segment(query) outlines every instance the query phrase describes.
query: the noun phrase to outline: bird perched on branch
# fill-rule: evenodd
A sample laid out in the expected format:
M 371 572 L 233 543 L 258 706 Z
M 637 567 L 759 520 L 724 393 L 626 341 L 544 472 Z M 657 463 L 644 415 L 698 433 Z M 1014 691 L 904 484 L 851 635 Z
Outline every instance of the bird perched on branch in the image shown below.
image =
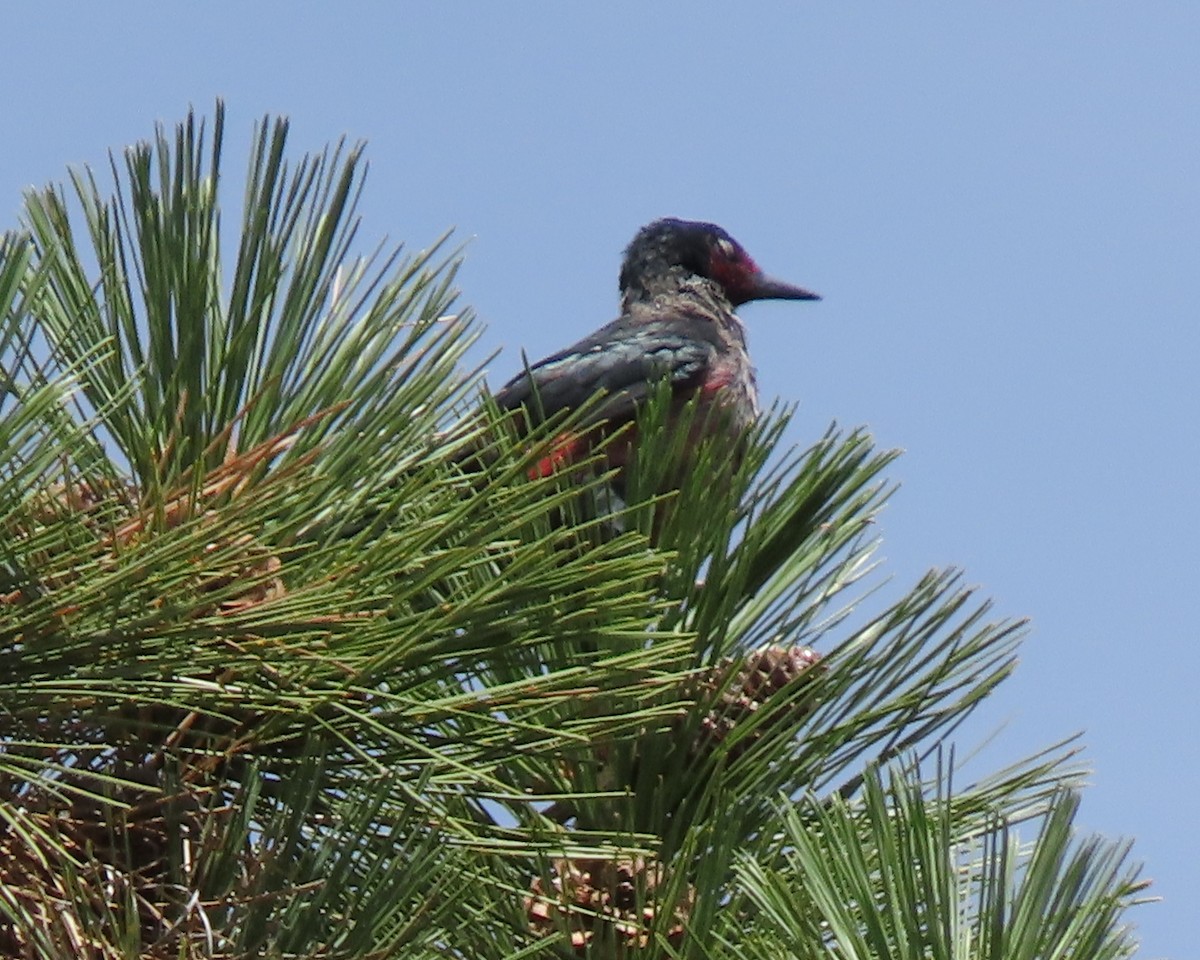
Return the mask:
M 673 412 L 696 397 L 700 409 L 694 421 L 697 430 L 726 432 L 734 449 L 759 412 L 754 370 L 747 351 L 743 325 L 733 309 L 750 301 L 767 299 L 816 300 L 821 298 L 806 289 L 768 277 L 725 230 L 714 224 L 666 218 L 642 227 L 625 251 L 619 279 L 621 315 L 586 338 L 530 366 L 494 395 L 501 410 L 523 410 L 534 423 L 603 394 L 581 430 L 558 438 L 533 472 L 543 476 L 589 452 L 597 442 L 621 429 L 621 437 L 604 448 L 609 465 L 618 470 L 618 484 L 637 444 L 632 425 L 640 405 L 649 399 L 662 381 L 669 382 Z

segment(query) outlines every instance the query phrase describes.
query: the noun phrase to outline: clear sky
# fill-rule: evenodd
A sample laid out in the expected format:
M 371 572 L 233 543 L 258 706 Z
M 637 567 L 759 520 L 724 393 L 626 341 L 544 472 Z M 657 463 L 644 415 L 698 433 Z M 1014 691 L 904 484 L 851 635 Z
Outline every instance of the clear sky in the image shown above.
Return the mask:
M 792 440 L 806 445 L 832 422 L 869 425 L 880 443 L 908 451 L 890 473 L 903 487 L 879 524 L 891 573 L 905 585 L 931 565 L 960 564 L 1004 614 L 1034 618 L 1018 675 L 983 708 L 972 737 L 1006 726 L 988 755 L 996 765 L 1081 729 L 1095 774 L 1081 813 L 1084 826 L 1112 836 L 1132 836 L 1165 904 L 1137 910 L 1144 958 L 1194 956 L 1200 881 L 1200 651 L 1194 632 L 1200 606 L 1199 388 L 1200 340 L 1200 2 L 1155 2 L 703 3 L 405 3 L 9 4 L 4 10 L 0 225 L 14 224 L 21 191 L 138 138 L 221 95 L 227 100 L 232 151 L 225 168 L 236 184 L 252 121 L 267 111 L 291 115 L 297 153 L 345 135 L 370 141 L 364 233 L 424 244 L 452 225 L 469 243 L 462 295 L 486 320 L 496 382 L 517 370 L 522 346 L 535 359 L 577 338 L 614 315 L 619 252 L 640 224 L 666 214 L 721 222 L 767 270 L 825 294 L 821 304 L 754 304 L 744 310 L 765 396 L 800 401 Z

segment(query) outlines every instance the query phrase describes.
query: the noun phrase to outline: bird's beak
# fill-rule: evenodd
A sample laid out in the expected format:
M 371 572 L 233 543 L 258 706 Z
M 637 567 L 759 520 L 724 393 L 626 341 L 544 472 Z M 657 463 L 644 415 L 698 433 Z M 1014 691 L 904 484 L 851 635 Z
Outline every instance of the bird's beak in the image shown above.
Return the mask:
M 819 295 L 801 287 L 773 278 L 763 273 L 759 273 L 752 276 L 745 300 L 776 299 L 799 300 L 821 300 Z

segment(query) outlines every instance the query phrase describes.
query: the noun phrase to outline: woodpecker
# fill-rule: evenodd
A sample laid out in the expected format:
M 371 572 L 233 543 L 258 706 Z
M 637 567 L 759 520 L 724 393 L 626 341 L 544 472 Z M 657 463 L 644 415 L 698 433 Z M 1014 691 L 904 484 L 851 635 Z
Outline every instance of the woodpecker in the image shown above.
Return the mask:
M 621 439 L 605 446 L 605 456 L 620 480 L 637 443 L 631 426 L 639 407 L 663 379 L 670 383 L 673 410 L 698 396 L 700 409 L 695 422 L 706 430 L 725 430 L 734 450 L 759 413 L 755 373 L 747 351 L 744 327 L 733 309 L 753 300 L 819 300 L 818 294 L 765 275 L 737 241 L 716 224 L 664 218 L 643 226 L 626 249 L 619 276 L 620 316 L 580 341 L 529 366 L 495 393 L 494 400 L 502 410 L 523 410 L 531 423 L 577 407 L 600 393 L 601 397 L 580 432 L 559 438 L 531 473 L 545 476 L 589 450 L 600 439 L 622 429 Z M 711 405 L 718 405 L 720 416 L 709 417 Z

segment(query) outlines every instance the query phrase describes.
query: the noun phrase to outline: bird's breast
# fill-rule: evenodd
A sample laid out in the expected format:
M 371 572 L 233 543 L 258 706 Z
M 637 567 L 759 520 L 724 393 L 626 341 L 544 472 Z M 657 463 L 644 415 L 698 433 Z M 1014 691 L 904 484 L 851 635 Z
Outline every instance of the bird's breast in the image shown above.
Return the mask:
M 728 313 L 719 318 L 717 326 L 719 343 L 704 389 L 734 414 L 734 429 L 745 429 L 756 419 L 760 411 L 755 370 L 748 354 L 744 325 L 736 315 Z

